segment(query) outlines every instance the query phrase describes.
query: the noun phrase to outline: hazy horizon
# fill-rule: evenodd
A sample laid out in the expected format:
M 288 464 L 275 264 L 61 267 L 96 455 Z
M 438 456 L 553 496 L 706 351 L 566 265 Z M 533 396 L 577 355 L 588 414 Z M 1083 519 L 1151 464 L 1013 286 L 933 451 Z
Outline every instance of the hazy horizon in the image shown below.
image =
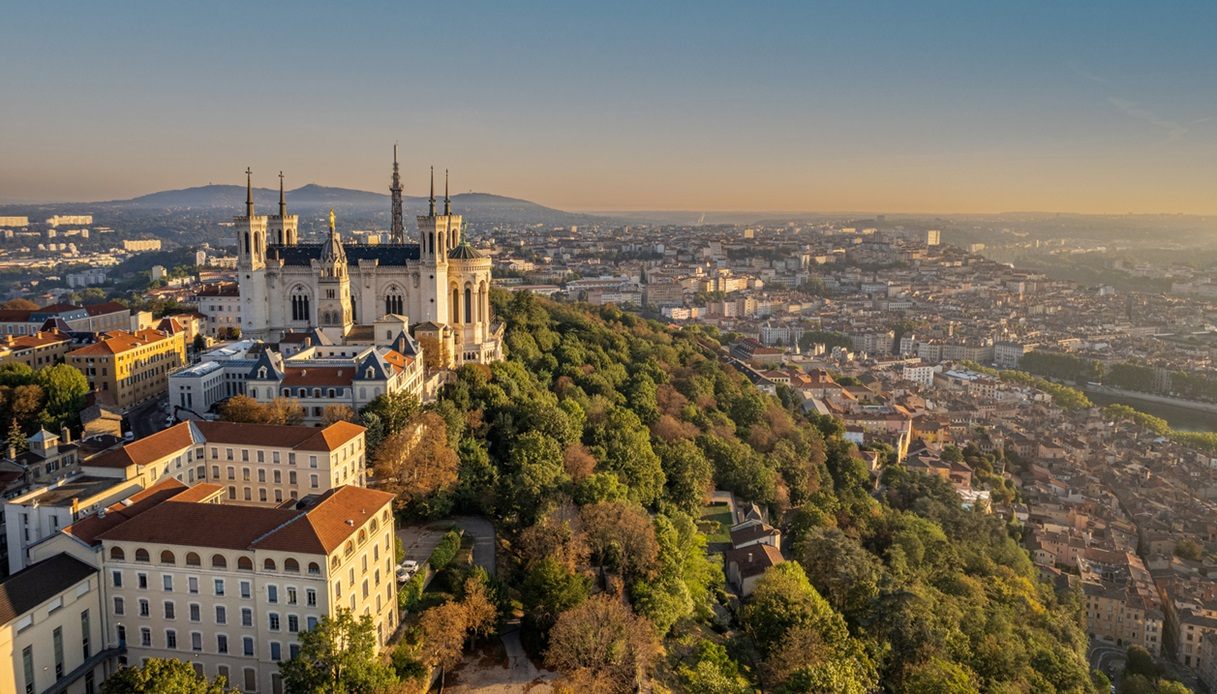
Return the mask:
M 256 186 L 273 187 L 282 168 L 292 189 L 308 182 L 384 193 L 394 141 L 399 141 L 407 195 L 426 194 L 427 166 L 452 169 L 454 191 L 486 191 L 569 211 L 814 212 L 845 210 L 910 214 L 991 214 L 1026 211 L 1096 214 L 1217 214 L 1217 49 L 1206 33 L 1217 21 L 1217 5 L 1190 2 L 1163 8 L 1118 2 L 1095 8 L 1039 3 L 1002 7 L 959 2 L 706 7 L 699 4 L 558 6 L 522 5 L 265 4 L 214 7 L 69 3 L 70 8 L 20 4 L 5 11 L 14 30 L 0 52 L 0 123 L 0 204 L 104 201 L 211 183 L 244 184 L 244 167 L 253 166 Z

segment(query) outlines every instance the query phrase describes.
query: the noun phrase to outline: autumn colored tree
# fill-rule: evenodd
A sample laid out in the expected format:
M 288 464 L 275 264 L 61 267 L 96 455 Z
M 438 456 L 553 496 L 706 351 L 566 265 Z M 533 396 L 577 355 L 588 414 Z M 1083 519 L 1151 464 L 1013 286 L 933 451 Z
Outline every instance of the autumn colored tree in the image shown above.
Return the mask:
M 0 304 L 0 309 L 11 310 L 35 310 L 39 308 L 39 305 L 34 302 L 24 298 L 14 298 Z
M 549 634 L 549 645 L 545 654 L 546 666 L 568 675 L 584 671 L 598 680 L 602 677 L 614 692 L 630 692 L 641 684 L 659 653 L 659 644 L 653 628 L 647 620 L 636 615 L 621 600 L 601 595 L 589 599 L 561 614 Z
M 342 421 L 356 423 L 359 421 L 359 416 L 353 409 L 346 405 L 327 405 L 323 410 L 322 418 L 321 422 L 323 426 L 328 426 L 334 423 Z
M 460 461 L 456 453 L 448 444 L 444 419 L 429 411 L 417 417 L 402 429 L 386 438 L 377 449 L 373 459 L 373 471 L 383 490 L 397 495 L 396 502 L 399 508 L 408 507 L 442 490 L 448 489 L 455 485 Z
M 262 403 L 248 396 L 242 395 L 237 395 L 228 399 L 221 405 L 220 412 L 221 418 L 227 421 L 241 423 L 266 423 L 266 413 Z
M 628 580 L 648 574 L 652 571 L 658 556 L 659 549 L 650 517 L 642 507 L 628 502 L 617 501 L 593 504 L 583 507 L 580 514 L 589 547 L 600 566 L 619 569 Z
M 422 612 L 419 624 L 422 642 L 422 659 L 424 664 L 433 669 L 438 668 L 447 671 L 460 663 L 468 627 L 468 613 L 464 606 L 456 602 L 448 602 Z

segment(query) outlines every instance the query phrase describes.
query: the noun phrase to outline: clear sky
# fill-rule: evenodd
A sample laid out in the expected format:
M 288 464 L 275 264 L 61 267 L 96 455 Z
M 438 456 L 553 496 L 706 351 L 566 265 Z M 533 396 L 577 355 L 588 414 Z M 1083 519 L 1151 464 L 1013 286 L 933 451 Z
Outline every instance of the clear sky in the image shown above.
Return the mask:
M 47 2 L 6 2 L 0 48 L 0 201 L 98 200 L 215 182 L 240 183 L 249 164 L 259 185 L 273 186 L 282 168 L 290 186 L 309 182 L 374 190 L 386 188 L 391 145 L 399 140 L 408 194 L 424 191 L 426 165 L 452 168 L 454 189 L 506 194 L 572 210 L 652 209 L 955 212 L 1024 210 L 1217 213 L 1217 2 L 853 2 L 402 2 Z

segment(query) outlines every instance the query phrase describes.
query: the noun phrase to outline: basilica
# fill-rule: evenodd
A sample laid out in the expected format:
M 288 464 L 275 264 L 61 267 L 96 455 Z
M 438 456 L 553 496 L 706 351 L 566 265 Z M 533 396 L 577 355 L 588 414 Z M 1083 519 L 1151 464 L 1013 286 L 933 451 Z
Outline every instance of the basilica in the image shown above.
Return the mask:
M 418 216 L 416 242 L 407 242 L 402 213 L 402 189 L 395 147 L 391 186 L 391 229 L 389 243 L 373 244 L 344 243 L 331 210 L 328 236 L 323 243 L 299 243 L 297 215 L 288 215 L 281 176 L 278 215 L 255 215 L 251 172 L 247 169 L 247 196 L 245 214 L 234 218 L 238 248 L 239 311 L 242 336 L 278 343 L 286 334 L 317 331 L 335 343 L 351 341 L 389 344 L 398 335 L 370 335 L 378 323 L 405 323 L 422 343 L 439 347 L 440 364 L 451 367 L 467 363 L 487 363 L 501 359 L 503 326 L 492 319 L 489 295 L 492 261 L 474 248 L 462 237 L 462 217 L 452 213 L 446 178 L 442 214 L 437 214 L 433 170 L 428 214 Z

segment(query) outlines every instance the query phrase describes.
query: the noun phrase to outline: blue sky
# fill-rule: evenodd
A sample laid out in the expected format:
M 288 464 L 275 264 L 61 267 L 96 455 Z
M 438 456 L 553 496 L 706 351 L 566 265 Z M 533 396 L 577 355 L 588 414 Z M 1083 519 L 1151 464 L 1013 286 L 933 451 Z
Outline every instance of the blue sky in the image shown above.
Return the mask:
M 1028 210 L 1217 213 L 1217 3 L 996 3 L 980 2 L 558 3 L 48 3 L 19 3 L 5 9 L 6 41 L 0 44 L 0 201 L 105 199 L 211 182 L 239 182 L 246 164 L 266 186 L 282 168 L 290 185 L 311 182 L 379 190 L 385 187 L 391 145 L 399 140 L 408 192 L 421 192 L 428 164 L 453 169 L 453 188 L 513 195 L 569 209 L 850 210 L 929 212 Z

